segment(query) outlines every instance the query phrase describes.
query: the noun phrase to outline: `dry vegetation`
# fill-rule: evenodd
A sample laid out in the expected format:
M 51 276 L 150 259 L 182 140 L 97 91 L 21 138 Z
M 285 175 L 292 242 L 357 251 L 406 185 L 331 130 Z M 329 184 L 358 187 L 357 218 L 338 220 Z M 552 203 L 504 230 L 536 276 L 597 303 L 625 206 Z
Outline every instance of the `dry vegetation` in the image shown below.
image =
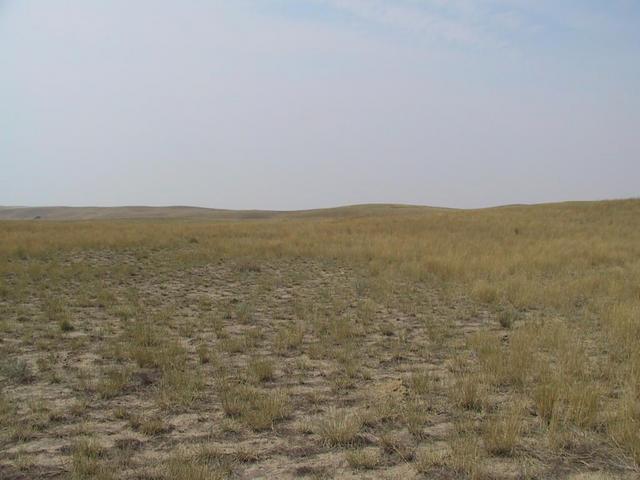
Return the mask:
M 298 478 L 638 478 L 640 461 L 640 201 L 632 200 L 464 211 L 368 207 L 275 219 L 214 222 L 193 220 L 61 222 L 15 221 L 0 224 L 0 478 L 145 479 Z

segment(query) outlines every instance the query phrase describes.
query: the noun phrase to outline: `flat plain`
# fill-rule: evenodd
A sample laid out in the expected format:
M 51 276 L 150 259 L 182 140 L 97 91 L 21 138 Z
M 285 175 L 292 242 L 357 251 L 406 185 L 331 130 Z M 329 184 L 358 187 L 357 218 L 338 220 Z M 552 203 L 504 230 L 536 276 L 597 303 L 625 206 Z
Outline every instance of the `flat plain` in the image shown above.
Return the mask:
M 0 246 L 0 478 L 143 479 L 363 478 L 582 479 L 638 478 L 640 471 L 640 200 L 620 200 L 463 210 L 371 205 L 303 212 L 237 212 L 200 209 L 92 211 L 0 209 Z

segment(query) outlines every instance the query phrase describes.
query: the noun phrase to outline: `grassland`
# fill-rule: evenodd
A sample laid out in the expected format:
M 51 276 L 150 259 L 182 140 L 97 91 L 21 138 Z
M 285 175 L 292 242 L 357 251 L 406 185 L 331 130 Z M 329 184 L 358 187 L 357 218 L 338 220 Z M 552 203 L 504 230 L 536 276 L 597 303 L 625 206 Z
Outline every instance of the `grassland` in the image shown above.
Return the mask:
M 640 471 L 640 200 L 507 207 L 472 211 L 371 206 L 313 212 L 246 217 L 88 221 L 0 221 L 0 478 L 145 479 L 288 478 L 638 478 Z

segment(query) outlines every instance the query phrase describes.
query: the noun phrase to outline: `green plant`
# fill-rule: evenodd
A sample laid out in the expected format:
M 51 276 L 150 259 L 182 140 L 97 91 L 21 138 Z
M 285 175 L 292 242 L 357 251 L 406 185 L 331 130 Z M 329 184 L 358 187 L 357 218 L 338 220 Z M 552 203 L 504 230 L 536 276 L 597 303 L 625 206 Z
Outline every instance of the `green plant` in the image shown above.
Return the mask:
M 24 360 L 18 359 L 5 359 L 0 366 L 0 373 L 12 381 L 16 383 L 22 384 L 30 382 L 33 378 L 32 370 L 28 363 Z

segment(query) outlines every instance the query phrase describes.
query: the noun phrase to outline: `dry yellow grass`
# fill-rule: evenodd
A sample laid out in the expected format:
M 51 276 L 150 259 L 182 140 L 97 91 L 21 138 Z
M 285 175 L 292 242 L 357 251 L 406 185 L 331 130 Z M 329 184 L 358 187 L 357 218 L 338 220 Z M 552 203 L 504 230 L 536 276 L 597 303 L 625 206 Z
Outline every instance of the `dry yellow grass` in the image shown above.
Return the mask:
M 640 457 L 640 200 L 507 207 L 474 211 L 408 208 L 360 209 L 257 220 L 213 222 L 193 220 L 46 222 L 0 221 L 0 331 L 8 340 L 2 343 L 0 417 L 3 421 L 0 450 L 7 452 L 60 421 L 23 408 L 12 399 L 23 389 L 62 383 L 83 402 L 135 399 L 141 386 L 152 385 L 143 410 L 160 411 L 205 411 L 209 402 L 222 412 L 229 430 L 279 436 L 278 428 L 304 414 L 318 417 L 317 427 L 310 430 L 318 449 L 352 448 L 363 433 L 382 439 L 387 429 L 411 432 L 412 449 L 430 435 L 450 445 L 445 461 L 421 456 L 416 470 L 427 475 L 445 469 L 479 478 L 495 456 L 523 466 L 530 451 L 546 472 L 578 470 L 580 452 L 590 451 L 599 468 L 616 475 L 636 474 Z M 343 405 L 366 406 L 367 386 L 379 383 L 379 375 L 399 380 L 400 406 L 377 416 L 382 403 L 369 406 L 365 416 Z M 73 475 L 104 474 L 114 456 L 79 443 L 73 454 Z M 368 447 L 345 454 L 354 470 L 383 468 L 397 457 Z M 237 294 L 214 300 L 204 295 L 220 264 Z M 452 435 L 430 429 L 436 415 L 446 416 L 448 422 L 469 421 L 476 429 Z M 72 375 L 55 368 L 57 345 L 80 362 Z M 264 303 L 276 293 L 288 309 L 275 315 Z M 24 454 L 12 454 L 11 469 L 27 465 Z M 89 333 L 83 307 L 97 316 Z M 412 364 L 419 360 L 439 373 L 436 377 Z M 273 273 L 264 265 L 287 264 Z M 577 459 L 556 471 L 564 458 Z M 522 405 L 517 415 L 505 404 Z M 176 459 L 170 469 L 183 469 Z M 450 314 L 441 305 L 456 306 Z M 99 368 L 89 362 L 97 355 Z

